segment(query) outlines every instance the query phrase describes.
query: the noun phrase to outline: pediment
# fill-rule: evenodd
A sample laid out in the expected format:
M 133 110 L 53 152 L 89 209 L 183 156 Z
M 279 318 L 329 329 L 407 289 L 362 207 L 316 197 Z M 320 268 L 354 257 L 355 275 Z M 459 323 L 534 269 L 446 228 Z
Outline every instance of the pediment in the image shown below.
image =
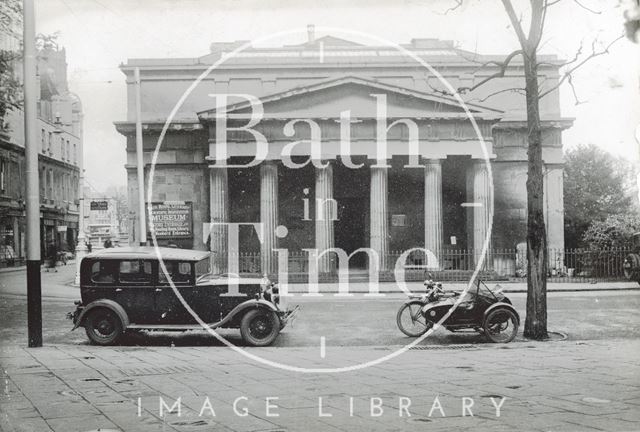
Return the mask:
M 351 111 L 351 118 L 365 119 L 378 117 L 379 99 L 386 98 L 386 118 L 432 118 L 445 119 L 466 118 L 467 114 L 456 99 L 421 92 L 364 78 L 347 76 L 300 87 L 266 96 L 260 98 L 264 111 L 264 118 L 339 118 L 342 111 Z M 469 111 L 476 117 L 488 119 L 499 119 L 503 112 L 474 104 L 466 104 Z M 230 117 L 245 117 L 250 115 L 252 110 L 249 102 L 242 101 L 226 106 Z M 215 114 L 215 109 L 198 113 L 201 120 L 212 119 Z

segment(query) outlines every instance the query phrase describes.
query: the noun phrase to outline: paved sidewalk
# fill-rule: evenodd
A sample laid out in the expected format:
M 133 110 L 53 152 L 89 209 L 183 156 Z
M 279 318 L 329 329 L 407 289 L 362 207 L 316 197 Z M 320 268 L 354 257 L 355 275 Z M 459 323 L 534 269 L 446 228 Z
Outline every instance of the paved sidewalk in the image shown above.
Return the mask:
M 636 282 L 564 282 L 560 283 L 554 282 L 549 282 L 546 289 L 550 292 L 581 292 L 611 290 L 640 290 L 640 285 Z M 508 293 L 527 292 L 527 285 L 526 281 L 522 282 L 500 281 L 485 281 L 486 285 L 493 290 L 496 287 L 501 288 L 503 292 Z M 377 289 L 381 293 L 399 293 L 403 292 L 396 282 L 380 282 Z M 370 292 L 371 288 L 367 282 L 349 282 L 349 293 L 365 293 Z M 446 290 L 462 291 L 467 288 L 468 283 L 456 282 L 449 282 L 443 281 L 443 285 Z M 319 283 L 319 293 L 338 293 L 338 283 Z M 304 293 L 308 292 L 308 284 L 291 284 L 289 287 L 289 292 L 294 293 Z M 413 292 L 419 292 L 424 291 L 424 287 L 423 282 L 407 282 L 406 287 Z
M 0 274 L 5 273 L 22 272 L 26 272 L 26 265 L 22 265 L 20 266 L 10 267 L 6 267 L 0 268 Z M 58 270 L 63 266 L 75 266 L 75 259 L 70 259 L 64 264 L 59 261 L 56 267 Z M 41 271 L 46 273 L 47 268 L 47 264 L 45 263 L 41 265 Z
M 37 349 L 14 347 L 0 349 L 0 361 L 3 373 L 3 390 L 0 396 L 0 431 L 64 432 L 100 430 L 139 431 L 375 431 L 409 430 L 450 431 L 455 430 L 492 431 L 640 431 L 640 365 L 637 360 L 640 341 L 618 340 L 604 342 L 523 342 L 501 345 L 432 347 L 428 349 L 412 350 L 384 363 L 356 371 L 337 374 L 308 374 L 286 371 L 257 363 L 225 347 L 106 347 L 53 345 Z M 252 354 L 301 366 L 332 367 L 373 359 L 393 352 L 392 346 L 328 350 L 323 360 L 317 348 L 266 348 L 249 350 Z M 161 398 L 170 408 L 179 396 L 181 412 L 160 415 Z M 463 415 L 463 404 L 470 405 L 473 416 Z M 506 397 L 497 416 L 495 405 L 500 403 Z

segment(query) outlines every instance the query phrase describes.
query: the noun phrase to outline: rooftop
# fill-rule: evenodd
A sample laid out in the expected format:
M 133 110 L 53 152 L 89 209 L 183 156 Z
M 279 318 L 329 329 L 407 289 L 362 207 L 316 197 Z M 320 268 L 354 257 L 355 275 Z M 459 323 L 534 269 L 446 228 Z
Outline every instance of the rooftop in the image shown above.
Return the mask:
M 507 53 L 496 55 L 482 55 L 456 47 L 454 41 L 431 38 L 414 38 L 408 44 L 388 45 L 366 45 L 330 35 L 315 38 L 315 30 L 310 30 L 307 42 L 277 47 L 253 47 L 250 41 L 244 40 L 225 42 L 215 42 L 210 45 L 210 52 L 200 57 L 192 58 L 131 58 L 121 66 L 124 70 L 135 66 L 144 67 L 165 67 L 169 68 L 181 66 L 199 67 L 210 65 L 221 59 L 225 59 L 224 63 L 238 65 L 257 64 L 275 64 L 326 63 L 351 64 L 355 62 L 370 63 L 416 63 L 407 52 L 414 56 L 436 63 L 478 65 L 491 61 L 502 61 Z M 549 66 L 560 62 L 555 55 L 539 55 Z M 235 50 L 246 45 L 246 48 L 229 56 Z M 515 59 L 513 64 L 521 63 L 521 59 Z
M 164 260 L 199 261 L 208 257 L 211 252 L 204 251 L 185 249 L 162 247 L 157 248 L 149 246 L 141 246 L 139 247 L 117 247 L 104 249 L 88 254 L 87 257 L 92 258 L 123 259 L 148 259 L 157 260 L 159 256 Z

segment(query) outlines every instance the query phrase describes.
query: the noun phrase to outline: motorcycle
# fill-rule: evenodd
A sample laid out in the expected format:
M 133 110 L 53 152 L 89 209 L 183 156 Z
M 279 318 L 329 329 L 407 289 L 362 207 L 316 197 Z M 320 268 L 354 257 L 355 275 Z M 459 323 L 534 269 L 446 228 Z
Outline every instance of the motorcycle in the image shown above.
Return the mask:
M 499 292 L 494 292 L 479 279 L 463 296 L 459 293 L 445 293 L 440 283 L 434 283 L 430 278 L 424 283 L 427 288 L 427 293 L 420 295 L 410 295 L 409 300 L 402 305 L 397 314 L 397 324 L 401 331 L 408 336 L 413 337 L 421 336 L 438 322 L 446 329 L 453 332 L 471 329 L 484 334 L 490 341 L 498 343 L 506 343 L 511 341 L 516 337 L 520 321 L 520 317 L 509 299 L 503 294 Z M 440 322 L 451 311 L 444 321 Z
M 426 288 L 426 292 L 422 294 L 408 294 L 409 299 L 399 308 L 396 318 L 397 325 L 404 334 L 410 337 L 418 337 L 422 335 L 431 328 L 432 324 L 422 315 L 421 310 L 425 305 L 439 301 L 441 298 L 449 296 L 454 297 L 460 294 L 456 292 L 445 293 L 441 282 L 434 282 L 430 272 L 423 284 Z

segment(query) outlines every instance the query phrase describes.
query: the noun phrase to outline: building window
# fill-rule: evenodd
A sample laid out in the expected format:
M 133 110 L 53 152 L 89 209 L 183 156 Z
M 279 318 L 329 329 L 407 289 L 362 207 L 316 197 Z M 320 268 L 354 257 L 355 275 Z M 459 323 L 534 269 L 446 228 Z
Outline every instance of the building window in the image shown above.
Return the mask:
M 46 169 L 42 167 L 42 172 L 40 176 L 41 186 L 41 196 L 44 201 L 46 198 L 47 183 L 46 174 Z
M 48 135 L 48 145 L 47 149 L 49 153 L 50 155 L 52 151 L 52 142 L 53 136 L 52 132 L 49 132 Z
M 53 199 L 53 185 L 54 181 L 53 170 L 49 168 L 48 175 L 48 182 L 47 198 L 49 199 Z
M 6 183 L 5 185 L 6 178 L 6 174 L 7 164 L 5 160 L 4 159 L 0 159 L 0 191 L 4 192 L 6 188 Z
M 62 161 L 66 160 L 66 154 L 65 141 L 63 137 L 61 135 L 60 140 L 61 158 Z
M 77 165 L 77 145 L 75 142 L 73 145 L 73 163 Z
M 72 158 L 71 156 L 71 152 L 70 141 L 68 140 L 66 140 L 66 147 L 67 161 L 70 162 Z
M 41 130 L 41 144 L 42 152 L 44 153 L 46 150 L 46 133 L 44 128 L 42 129 Z

